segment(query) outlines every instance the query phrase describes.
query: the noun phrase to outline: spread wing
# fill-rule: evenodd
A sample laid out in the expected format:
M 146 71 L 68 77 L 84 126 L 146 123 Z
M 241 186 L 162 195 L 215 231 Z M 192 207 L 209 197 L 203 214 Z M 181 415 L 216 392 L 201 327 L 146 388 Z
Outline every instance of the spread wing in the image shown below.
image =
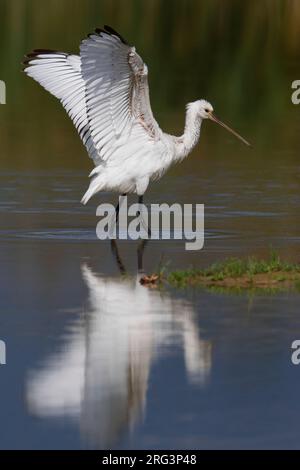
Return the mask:
M 80 48 L 80 56 L 72 55 L 61 52 L 45 50 L 36 50 L 29 54 L 26 58 L 24 71 L 60 100 L 73 122 L 95 165 L 112 159 L 125 158 L 131 156 L 153 151 L 153 144 L 161 137 L 161 131 L 153 116 L 149 98 L 148 75 L 147 67 L 136 52 L 134 47 L 129 46 L 119 34 L 106 25 L 103 30 L 98 29 L 86 39 L 82 41 Z
M 91 136 L 86 107 L 85 88 L 85 84 L 81 74 L 81 61 L 79 56 L 67 54 L 62 52 L 38 49 L 34 51 L 26 56 L 24 64 L 24 70 L 26 74 L 34 79 L 44 87 L 48 91 L 61 101 L 62 104 L 71 118 L 81 138 L 87 149 L 89 154 L 93 160 L 97 161 L 97 151 L 95 147 Z
M 130 150 L 131 155 L 136 154 L 143 146 L 160 138 L 161 131 L 153 116 L 150 105 L 147 67 L 136 52 L 134 47 L 129 46 L 121 36 L 106 25 L 104 30 L 98 29 L 81 43 L 80 50 L 82 76 L 86 86 L 86 95 L 87 111 L 91 135 L 101 161 L 107 161 L 112 158 L 126 158 L 126 149 Z

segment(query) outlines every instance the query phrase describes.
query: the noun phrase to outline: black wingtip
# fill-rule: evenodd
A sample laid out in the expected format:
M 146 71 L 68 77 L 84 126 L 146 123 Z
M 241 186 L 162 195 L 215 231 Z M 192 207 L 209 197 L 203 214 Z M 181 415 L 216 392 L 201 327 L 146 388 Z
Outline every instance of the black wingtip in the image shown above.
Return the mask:
M 46 49 L 34 49 L 33 51 L 27 54 L 27 57 L 35 57 L 41 54 L 45 55 L 50 54 L 65 54 L 61 52 L 56 50 Z
M 104 25 L 104 29 L 100 28 L 96 28 L 95 33 L 99 35 L 104 34 L 113 35 L 119 38 L 122 43 L 128 46 L 129 46 L 128 42 L 116 31 L 111 27 L 108 25 Z
M 35 51 L 33 51 L 24 56 L 22 63 L 21 61 L 22 68 L 23 72 L 30 64 L 31 60 L 32 60 L 36 57 L 37 53 L 36 55 Z
M 21 63 L 22 69 L 20 70 L 24 71 L 28 66 L 30 61 L 27 57 L 26 55 Z
M 96 34 L 100 35 L 102 33 L 106 33 L 107 35 L 107 33 L 104 29 L 100 28 L 96 28 L 95 31 Z
M 29 64 L 30 66 L 30 62 L 40 55 L 60 54 L 66 55 L 68 55 L 64 53 L 56 50 L 46 49 L 34 49 L 34 50 L 24 56 L 24 58 L 22 62 L 23 68 L 23 70 L 28 67 Z
M 106 31 L 111 34 L 116 36 L 120 39 L 122 43 L 128 46 L 129 46 L 128 42 L 116 31 L 111 27 L 108 25 L 104 25 L 104 27 L 105 31 Z

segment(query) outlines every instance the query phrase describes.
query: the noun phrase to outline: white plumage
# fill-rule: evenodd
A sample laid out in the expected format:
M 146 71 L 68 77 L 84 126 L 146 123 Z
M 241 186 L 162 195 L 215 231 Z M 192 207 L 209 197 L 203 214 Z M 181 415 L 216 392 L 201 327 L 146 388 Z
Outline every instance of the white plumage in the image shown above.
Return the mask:
M 188 380 L 195 385 L 205 385 L 210 376 L 212 364 L 212 345 L 210 340 L 205 338 L 199 324 L 199 317 L 196 313 L 192 302 L 178 298 L 171 298 L 169 293 L 144 288 L 140 285 L 139 278 L 113 278 L 97 275 L 86 265 L 82 265 L 82 275 L 89 292 L 89 300 L 86 304 L 85 314 L 79 318 L 74 311 L 69 327 L 58 340 L 58 346 L 36 370 L 32 370 L 27 378 L 26 389 L 26 402 L 30 413 L 39 418 L 69 418 L 80 421 L 80 430 L 88 444 L 96 448 L 112 448 L 127 426 L 131 431 L 146 409 L 147 397 L 152 368 L 171 350 L 175 349 L 179 353 L 182 345 L 183 360 Z
M 202 120 L 206 118 L 214 120 L 230 130 L 214 116 L 212 107 L 206 100 L 199 100 L 187 106 L 186 122 L 184 134 L 180 137 L 171 136 L 162 131 L 153 116 L 150 103 L 148 81 L 148 69 L 133 47 L 129 46 L 123 38 L 109 26 L 105 26 L 104 30 L 98 29 L 81 42 L 79 56 L 56 51 L 37 49 L 26 57 L 24 71 L 60 100 L 73 122 L 90 156 L 94 160 L 95 167 L 91 174 L 92 179 L 88 190 L 81 200 L 85 205 L 93 195 L 102 190 L 118 192 L 122 194 L 133 193 L 143 196 L 150 181 L 161 177 L 173 162 L 179 161 L 188 155 L 199 139 Z

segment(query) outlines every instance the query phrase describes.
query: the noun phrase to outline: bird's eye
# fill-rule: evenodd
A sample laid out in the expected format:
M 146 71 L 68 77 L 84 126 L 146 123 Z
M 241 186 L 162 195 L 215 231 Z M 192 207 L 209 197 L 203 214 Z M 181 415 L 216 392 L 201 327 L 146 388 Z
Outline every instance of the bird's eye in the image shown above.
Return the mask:
M 206 113 L 209 113 L 209 109 L 207 107 L 205 110 Z

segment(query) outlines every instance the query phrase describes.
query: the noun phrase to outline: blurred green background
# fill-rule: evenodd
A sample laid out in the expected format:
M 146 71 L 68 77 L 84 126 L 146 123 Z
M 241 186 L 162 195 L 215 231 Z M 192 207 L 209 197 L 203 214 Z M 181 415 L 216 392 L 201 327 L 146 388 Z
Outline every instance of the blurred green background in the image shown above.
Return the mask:
M 90 168 L 91 164 L 71 122 L 56 100 L 20 71 L 23 55 L 35 48 L 49 48 L 77 53 L 81 39 L 98 27 L 108 23 L 121 33 L 136 48 L 149 67 L 151 98 L 154 113 L 162 128 L 170 133 L 179 134 L 183 131 L 185 103 L 203 97 L 212 102 L 218 115 L 252 141 L 257 149 L 250 158 L 275 158 L 269 147 L 285 150 L 286 158 L 298 158 L 293 150 L 299 146 L 300 110 L 291 103 L 291 81 L 300 78 L 300 0 L 111 0 L 0 0 L 1 10 L 0 28 L 1 78 L 7 84 L 7 104 L 0 107 L 0 136 L 1 168 L 33 169 L 40 168 Z M 223 132 L 208 125 L 203 136 L 203 149 L 210 138 L 222 141 Z

